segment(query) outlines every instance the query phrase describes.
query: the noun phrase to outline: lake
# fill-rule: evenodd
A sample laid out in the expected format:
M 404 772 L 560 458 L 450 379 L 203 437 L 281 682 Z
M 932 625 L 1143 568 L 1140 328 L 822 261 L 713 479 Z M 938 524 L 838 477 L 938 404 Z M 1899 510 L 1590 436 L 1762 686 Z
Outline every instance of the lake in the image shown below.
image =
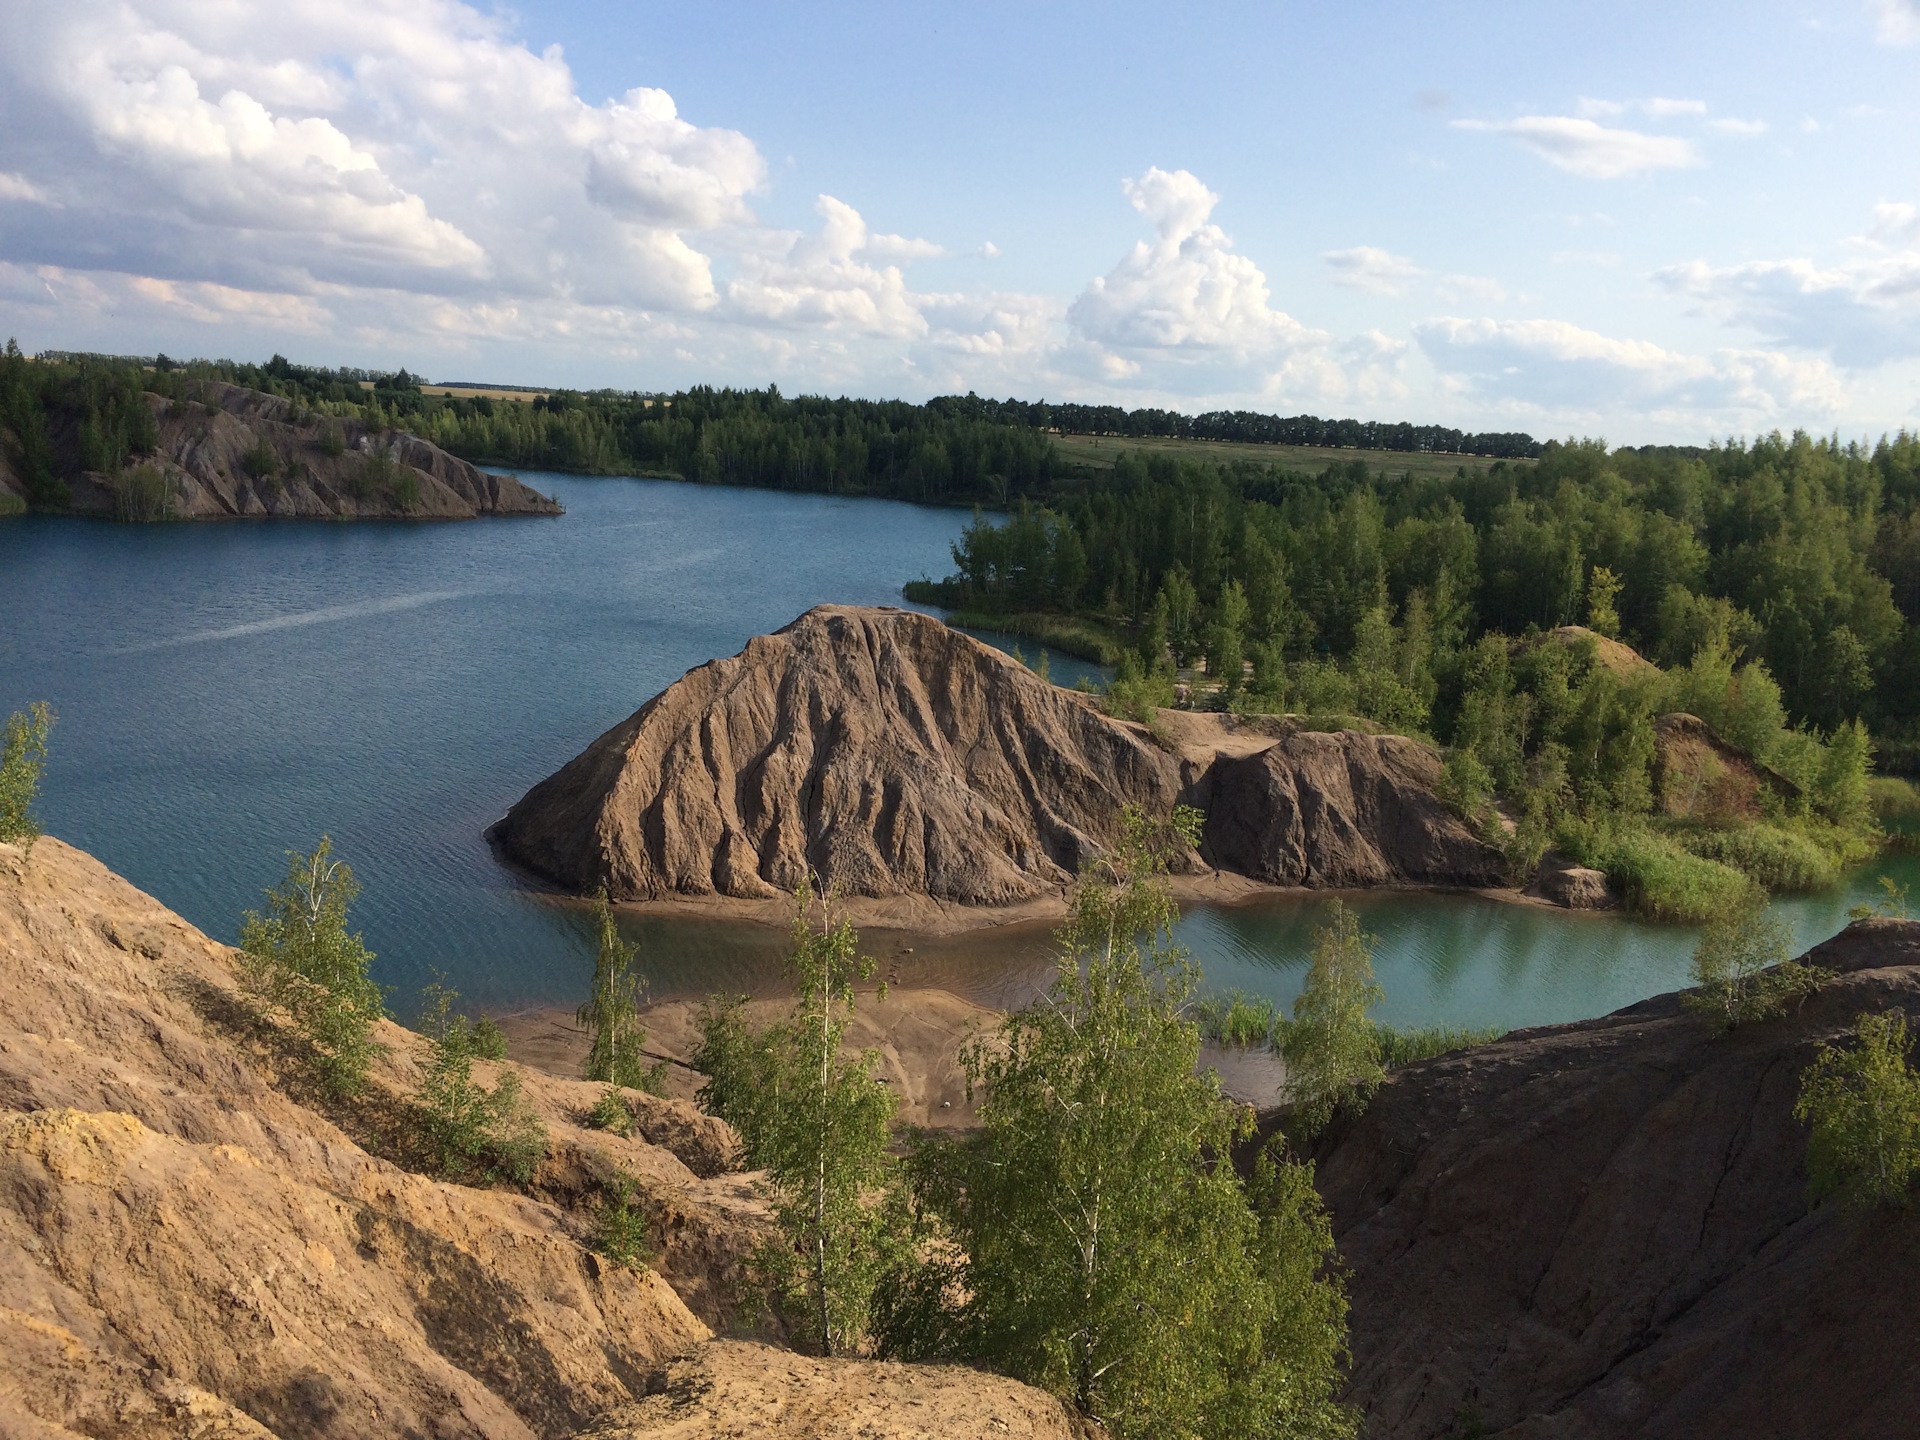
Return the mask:
M 0 523 L 0 715 L 44 698 L 60 713 L 39 809 L 47 831 L 89 851 L 216 937 L 234 940 L 240 916 L 284 873 L 284 852 L 329 834 L 364 886 L 354 913 L 403 1017 L 419 987 L 441 973 L 475 1005 L 498 1009 L 578 1002 L 592 966 L 580 910 L 525 888 L 495 862 L 481 834 L 527 789 L 680 675 L 821 603 L 899 604 L 902 582 L 950 570 L 948 547 L 970 516 L 891 502 L 529 473 L 523 478 L 565 501 L 565 517 L 438 524 L 219 523 L 131 526 L 35 517 Z M 1571 916 L 1469 897 L 1395 893 L 1356 897 L 1386 993 L 1380 1016 L 1398 1023 L 1538 1023 L 1593 1015 L 1682 983 L 1694 935 L 1614 916 Z M 1324 901 L 1287 897 L 1238 908 L 1195 910 L 1179 927 L 1214 988 L 1240 987 L 1290 1000 Z M 775 986 L 783 937 L 766 926 L 648 918 L 628 923 L 657 996 Z M 1045 977 L 1047 934 L 1030 928 L 939 940 L 874 934 L 871 944 L 904 983 L 941 983 L 987 1000 L 1019 1000 Z M 1848 890 L 1781 905 L 1807 944 L 1839 929 L 1846 906 L 1884 870 L 1912 879 L 1916 861 L 1903 855 L 1859 874 Z M 1092 667 L 1051 651 L 1052 677 L 1068 684 Z

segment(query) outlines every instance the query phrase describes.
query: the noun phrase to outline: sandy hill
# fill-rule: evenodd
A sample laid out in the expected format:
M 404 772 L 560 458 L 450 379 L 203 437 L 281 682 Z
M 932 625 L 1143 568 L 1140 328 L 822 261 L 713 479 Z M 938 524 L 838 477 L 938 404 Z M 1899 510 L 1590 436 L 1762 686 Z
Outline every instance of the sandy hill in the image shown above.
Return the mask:
M 716 898 L 775 903 L 811 868 L 850 897 L 912 896 L 979 911 L 1057 899 L 1078 868 L 1113 842 L 1127 804 L 1165 815 L 1179 801 L 1207 810 L 1206 832 L 1188 870 L 1217 869 L 1264 883 L 1319 886 L 1498 883 L 1500 861 L 1432 796 L 1440 762 L 1429 747 L 1403 737 L 1258 731 L 1229 717 L 1183 717 L 1164 745 L 1145 728 L 1106 717 L 1092 697 L 1051 685 L 1008 656 L 925 615 L 890 608 L 818 606 L 782 630 L 690 672 L 522 798 L 491 833 L 507 858 L 578 893 L 604 886 L 618 899 Z

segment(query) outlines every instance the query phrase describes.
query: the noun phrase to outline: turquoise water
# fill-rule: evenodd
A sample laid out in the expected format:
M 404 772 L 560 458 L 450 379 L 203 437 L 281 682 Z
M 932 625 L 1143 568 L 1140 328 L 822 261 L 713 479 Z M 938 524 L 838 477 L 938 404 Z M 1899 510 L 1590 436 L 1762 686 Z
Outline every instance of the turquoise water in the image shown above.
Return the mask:
M 441 971 L 476 1005 L 575 1004 L 592 966 L 579 908 L 526 889 L 494 861 L 481 834 L 524 791 L 681 674 L 822 602 L 897 604 L 904 580 L 949 568 L 948 547 L 970 516 L 892 503 L 617 479 L 527 475 L 568 505 L 564 518 L 439 524 L 203 524 L 137 527 L 33 517 L 0 524 L 0 715 L 43 698 L 60 712 L 40 809 L 48 831 L 88 850 L 212 934 L 232 940 L 241 915 L 284 870 L 284 851 L 329 833 L 365 887 L 355 914 L 402 1015 L 419 987 Z M 1693 936 L 1614 917 L 1568 916 L 1454 896 L 1370 895 L 1356 902 L 1381 942 L 1376 958 L 1389 1018 L 1404 1023 L 1529 1023 L 1593 1015 L 1681 982 Z M 1180 929 L 1215 985 L 1292 998 L 1321 903 L 1291 899 L 1191 913 Z M 630 923 L 657 995 L 777 984 L 780 932 L 733 923 L 648 919 Z M 934 941 L 875 933 L 869 943 L 902 981 L 946 984 L 986 999 L 1017 1000 L 1045 977 L 1047 933 L 1031 928 Z M 1849 897 L 1833 895 L 1786 906 L 1808 942 L 1839 929 Z M 1052 651 L 1052 678 L 1068 684 L 1093 667 Z M 1913 878 L 1913 861 L 1883 867 Z

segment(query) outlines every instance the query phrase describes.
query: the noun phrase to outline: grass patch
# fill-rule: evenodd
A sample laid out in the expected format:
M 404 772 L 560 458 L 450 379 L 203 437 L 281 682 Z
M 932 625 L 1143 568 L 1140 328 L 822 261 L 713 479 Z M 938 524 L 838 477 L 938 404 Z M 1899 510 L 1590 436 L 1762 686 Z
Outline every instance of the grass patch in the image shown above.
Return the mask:
M 1887 830 L 1909 834 L 1920 833 L 1920 787 L 1907 779 L 1882 775 L 1868 780 L 1868 797 L 1879 823 Z
M 1702 923 L 1735 912 L 1745 904 L 1753 882 L 1741 871 L 1719 861 L 1694 854 L 1671 838 L 1645 829 L 1632 829 L 1617 833 L 1579 857 L 1605 872 L 1610 882 L 1637 911 L 1656 919 L 1686 923 Z
M 1456 1028 L 1429 1026 L 1402 1029 L 1380 1022 L 1374 1022 L 1383 1063 L 1390 1069 L 1457 1050 L 1472 1048 L 1494 1042 L 1508 1032 L 1498 1027 L 1470 1027 Z
M 0 518 L 26 514 L 28 509 L 25 499 L 9 490 L 0 489 Z
M 1737 869 L 1771 892 L 1805 892 L 1829 888 L 1840 882 L 1842 866 L 1839 857 L 1808 836 L 1772 824 L 1761 823 L 1730 829 L 1699 826 L 1678 827 L 1666 833 L 1691 855 Z
M 954 627 L 992 631 L 1034 639 L 1051 648 L 1103 665 L 1116 665 L 1127 646 L 1104 623 L 1087 617 L 1036 612 L 1003 613 L 957 610 L 946 615 L 946 623 Z M 907 598 L 914 599 L 910 586 L 905 588 Z

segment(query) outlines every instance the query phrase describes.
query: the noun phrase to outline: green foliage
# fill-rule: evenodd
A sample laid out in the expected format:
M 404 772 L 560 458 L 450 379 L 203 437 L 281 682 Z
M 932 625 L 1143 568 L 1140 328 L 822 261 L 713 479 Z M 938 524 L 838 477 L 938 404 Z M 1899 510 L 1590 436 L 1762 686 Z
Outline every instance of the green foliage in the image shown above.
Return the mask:
M 609 1085 L 602 1091 L 587 1117 L 588 1127 L 624 1136 L 630 1132 L 634 1119 L 633 1112 L 616 1087 Z
M 1203 997 L 1194 1001 L 1188 1009 L 1204 1039 L 1232 1048 L 1266 1048 L 1273 1045 L 1286 1024 L 1286 1016 L 1271 999 L 1235 989 L 1222 996 Z
M 1620 626 L 1620 618 L 1614 603 L 1625 583 L 1606 566 L 1595 566 L 1588 577 L 1587 588 L 1587 626 L 1602 637 L 1618 638 Z
M 1880 917 L 1904 920 L 1911 918 L 1908 900 L 1911 885 L 1896 883 L 1890 876 L 1883 875 L 1877 878 L 1884 898 L 1872 905 L 1856 905 L 1848 910 L 1849 919 L 1860 919 Z
M 1239 581 L 1230 581 L 1222 590 L 1207 632 L 1206 650 L 1207 672 L 1230 696 L 1238 692 L 1243 682 L 1246 631 L 1250 609 L 1243 588 Z
M 1890 776 L 1876 776 L 1868 780 L 1868 797 L 1879 825 L 1891 832 L 1908 833 L 1920 830 L 1920 788 L 1907 779 Z
M 546 1128 L 524 1096 L 518 1070 L 502 1065 L 491 1091 L 484 1089 L 474 1077 L 474 1063 L 483 1054 L 478 1025 L 453 1009 L 457 993 L 437 983 L 423 991 L 423 1009 L 418 1025 L 422 1039 L 417 1058 L 422 1077 L 417 1099 L 422 1111 L 423 1144 L 441 1173 L 457 1179 L 479 1171 L 491 1177 L 504 1176 L 522 1184 L 530 1180 L 545 1152 Z
M 1614 827 L 1602 826 L 1583 835 L 1562 826 L 1559 837 L 1579 860 L 1605 872 L 1611 885 L 1638 911 L 1656 919 L 1684 923 L 1702 923 L 1746 908 L 1752 883 L 1740 869 L 1694 854 L 1673 839 L 1640 825 Z
M 1287 1027 L 1281 1050 L 1287 1065 L 1287 1096 L 1294 1109 L 1294 1124 L 1300 1133 L 1309 1137 L 1325 1127 L 1341 1107 L 1365 1103 L 1384 1076 L 1379 1035 L 1367 1012 L 1382 998 L 1371 968 L 1372 937 L 1361 932 L 1357 915 L 1335 898 L 1329 906 L 1327 927 L 1316 930 L 1316 943 L 1305 985 L 1294 1003 L 1292 1023 Z
M 638 948 L 622 941 L 607 893 L 603 888 L 593 902 L 598 951 L 588 999 L 578 1008 L 576 1019 L 589 1034 L 589 1053 L 584 1072 L 585 1078 L 663 1095 L 665 1061 L 648 1066 L 644 1052 L 646 1032 L 639 1019 L 644 998 L 644 982 L 632 971 Z
M 1332 1399 L 1345 1338 L 1345 1296 L 1326 1268 L 1333 1256 L 1330 1228 L 1307 1168 L 1265 1153 L 1246 1183 L 1221 1159 L 1248 1130 L 1248 1115 L 1222 1099 L 1215 1076 L 1195 1074 L 1200 1032 L 1186 1014 L 1198 971 L 1169 941 L 1175 911 L 1163 879 L 1166 853 L 1196 833 L 1197 813 L 1180 811 L 1170 826 L 1130 813 L 1123 844 L 1083 874 L 1061 933 L 1062 958 L 1050 993 L 962 1052 L 973 1092 L 984 1096 L 977 1137 L 924 1137 L 910 1162 L 925 1231 L 917 1262 L 886 1288 L 881 1331 L 886 1353 L 979 1363 L 1052 1390 L 1119 1440 L 1148 1436 L 1352 1435 L 1356 1420 Z
M 647 1267 L 655 1254 L 649 1240 L 650 1222 L 644 1204 L 636 1202 L 636 1181 L 624 1171 L 616 1171 L 611 1179 L 604 1184 L 595 1219 L 595 1247 L 615 1263 L 636 1271 Z
M 1478 1047 L 1499 1040 L 1507 1032 L 1497 1027 L 1419 1027 L 1403 1029 L 1375 1021 L 1376 1041 L 1383 1065 L 1389 1069 L 1431 1058 L 1456 1050 Z
M 849 922 L 834 917 L 834 896 L 816 894 L 809 879 L 798 888 L 788 969 L 796 997 L 787 1018 L 756 1034 L 746 1023 L 743 998 L 712 996 L 702 1011 L 702 1038 L 692 1062 L 709 1077 L 700 1092 L 702 1105 L 728 1121 L 741 1136 L 748 1166 L 764 1170 L 785 1244 L 763 1247 L 755 1259 L 759 1270 L 796 1309 L 803 1331 L 827 1354 L 856 1353 L 867 1335 L 877 1286 L 904 1244 L 904 1219 L 897 1201 L 897 1165 L 888 1152 L 896 1097 L 873 1075 L 878 1053 L 867 1049 L 852 1059 L 841 1053 L 846 1031 L 855 1011 L 854 986 L 874 972 Z
M 1822 968 L 1800 965 L 1790 959 L 1791 933 L 1786 925 L 1755 908 L 1708 923 L 1694 953 L 1691 971 L 1697 989 L 1682 996 L 1688 1006 L 1708 1015 L 1726 1030 L 1783 1014 L 1790 1004 L 1816 991 L 1833 973 Z
M 1810 1127 L 1807 1160 L 1811 1194 L 1816 1201 L 1832 1196 L 1854 1207 L 1904 1206 L 1911 1201 L 1914 1177 L 1920 1173 L 1920 1080 L 1909 1060 L 1912 1043 L 1903 1014 L 1859 1015 L 1851 1047 L 1823 1045 L 1803 1075 L 1794 1116 Z
M 490 1017 L 483 1015 L 473 1023 L 471 1039 L 474 1053 L 481 1058 L 493 1061 L 504 1061 L 507 1057 L 507 1041 L 498 1024 Z
M 171 486 L 161 468 L 152 464 L 143 464 L 116 472 L 109 477 L 108 487 L 113 497 L 115 519 L 123 522 L 154 523 L 173 518 L 173 499 Z
M 16 712 L 8 717 L 0 744 L 0 842 L 20 845 L 28 854 L 41 833 L 33 809 L 48 751 L 48 742 L 55 715 L 45 701 L 31 703 L 26 712 Z
M 381 1047 L 371 1038 L 372 1027 L 384 1014 L 383 991 L 369 976 L 373 957 L 357 934 L 347 933 L 348 909 L 360 890 L 348 865 L 331 858 L 331 840 L 324 835 L 312 854 L 289 853 L 288 875 L 280 886 L 267 890 L 267 912 L 249 912 L 242 918 L 239 969 L 244 987 L 274 1014 L 284 1018 L 305 1048 L 304 1059 L 323 1089 L 336 1096 L 352 1095 L 362 1087 L 370 1063 Z
M 274 475 L 280 470 L 280 457 L 273 447 L 265 438 L 258 440 L 241 455 L 241 464 L 247 474 L 256 479 L 265 479 Z
M 342 455 L 346 449 L 346 442 L 344 434 L 340 426 L 330 423 L 321 425 L 315 440 L 316 445 L 323 455 L 332 458 Z
M 1173 707 L 1176 698 L 1174 674 L 1167 663 L 1148 671 L 1131 652 L 1122 656 L 1115 678 L 1107 687 L 1104 706 L 1111 715 L 1151 726 L 1155 723 L 1155 710 Z

